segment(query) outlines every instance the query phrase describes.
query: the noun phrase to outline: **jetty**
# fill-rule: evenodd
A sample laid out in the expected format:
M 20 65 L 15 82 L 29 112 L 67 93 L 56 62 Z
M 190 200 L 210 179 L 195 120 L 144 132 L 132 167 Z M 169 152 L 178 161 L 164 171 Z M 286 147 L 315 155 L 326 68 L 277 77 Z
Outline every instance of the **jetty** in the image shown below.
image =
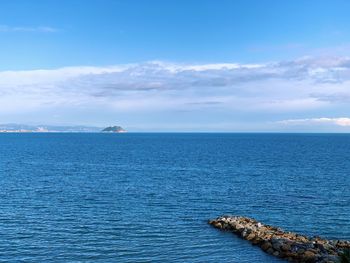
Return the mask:
M 252 218 L 237 216 L 222 216 L 213 220 L 209 220 L 209 224 L 219 229 L 232 232 L 242 238 L 259 247 L 267 253 L 279 258 L 287 260 L 291 262 L 320 263 L 334 263 L 339 262 L 340 257 L 345 250 L 350 249 L 350 241 L 338 240 L 329 240 L 318 237 L 309 237 L 299 234 L 285 231 L 278 227 L 263 224 Z

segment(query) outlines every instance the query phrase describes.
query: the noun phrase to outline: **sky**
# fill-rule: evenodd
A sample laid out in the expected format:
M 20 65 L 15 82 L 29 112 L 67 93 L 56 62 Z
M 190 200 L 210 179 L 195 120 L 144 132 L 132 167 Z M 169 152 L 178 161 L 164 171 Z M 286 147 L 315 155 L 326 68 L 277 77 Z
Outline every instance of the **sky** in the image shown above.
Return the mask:
M 350 0 L 288 0 L 284 1 L 270 0 L 149 0 L 145 1 L 137 0 L 0 0 L 0 123 L 42 124 L 53 125 L 84 125 L 95 126 L 120 125 L 131 131 L 153 131 L 284 132 L 350 132 Z

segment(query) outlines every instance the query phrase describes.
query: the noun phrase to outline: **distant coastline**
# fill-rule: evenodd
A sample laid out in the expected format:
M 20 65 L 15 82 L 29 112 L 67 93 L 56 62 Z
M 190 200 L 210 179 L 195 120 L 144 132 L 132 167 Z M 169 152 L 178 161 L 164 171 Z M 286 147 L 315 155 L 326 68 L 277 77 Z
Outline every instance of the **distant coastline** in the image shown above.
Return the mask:
M 65 126 L 43 125 L 32 125 L 12 124 L 0 124 L 0 133 L 95 133 L 106 132 L 123 133 L 128 131 L 120 126 L 113 126 L 105 128 L 101 127 L 87 126 Z

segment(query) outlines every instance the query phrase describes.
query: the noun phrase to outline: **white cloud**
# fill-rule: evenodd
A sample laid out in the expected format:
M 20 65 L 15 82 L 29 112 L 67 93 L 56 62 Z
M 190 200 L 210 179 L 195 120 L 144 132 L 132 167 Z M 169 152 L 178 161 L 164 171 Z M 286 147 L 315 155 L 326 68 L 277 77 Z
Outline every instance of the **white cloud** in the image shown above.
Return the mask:
M 145 114 L 149 112 L 169 115 L 164 118 L 170 120 L 179 112 L 195 112 L 192 117 L 213 116 L 212 112 L 219 112 L 214 116 L 222 116 L 221 123 L 231 121 L 233 115 L 248 122 L 261 121 L 256 119 L 263 118 L 267 121 L 276 119 L 275 115 L 291 117 L 294 113 L 305 117 L 318 112 L 327 112 L 327 115 L 339 116 L 339 112 L 350 112 L 350 59 L 345 57 L 334 58 L 303 58 L 291 61 L 272 62 L 257 64 L 224 63 L 210 64 L 178 64 L 159 61 L 100 67 L 71 67 L 49 70 L 5 71 L 0 72 L 0 116 L 42 111 L 62 116 L 68 112 L 85 112 L 92 111 L 97 114 L 118 113 L 134 113 Z M 336 118 L 327 122 L 339 125 L 347 123 L 343 118 Z M 294 120 L 280 121 L 280 124 L 291 124 Z M 85 115 L 86 120 L 91 116 Z
M 328 118 L 324 117 L 322 118 L 314 118 L 298 119 L 294 119 L 279 121 L 279 123 L 287 125 L 306 125 L 325 124 L 329 124 L 346 127 L 346 126 L 350 126 L 350 118 L 345 117 L 337 118 Z

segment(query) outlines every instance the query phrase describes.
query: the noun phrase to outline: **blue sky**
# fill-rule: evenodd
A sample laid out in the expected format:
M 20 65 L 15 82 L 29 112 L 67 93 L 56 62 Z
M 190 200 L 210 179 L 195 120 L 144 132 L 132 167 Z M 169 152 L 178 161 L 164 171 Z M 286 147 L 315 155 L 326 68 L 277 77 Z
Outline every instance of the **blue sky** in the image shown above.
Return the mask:
M 226 1 L 182 0 L 155 1 L 127 0 L 121 1 L 93 0 L 28 1 L 2 0 L 0 7 L 0 122 L 100 125 L 119 124 L 136 131 L 350 131 L 350 31 L 350 2 L 345 0 L 321 1 Z

